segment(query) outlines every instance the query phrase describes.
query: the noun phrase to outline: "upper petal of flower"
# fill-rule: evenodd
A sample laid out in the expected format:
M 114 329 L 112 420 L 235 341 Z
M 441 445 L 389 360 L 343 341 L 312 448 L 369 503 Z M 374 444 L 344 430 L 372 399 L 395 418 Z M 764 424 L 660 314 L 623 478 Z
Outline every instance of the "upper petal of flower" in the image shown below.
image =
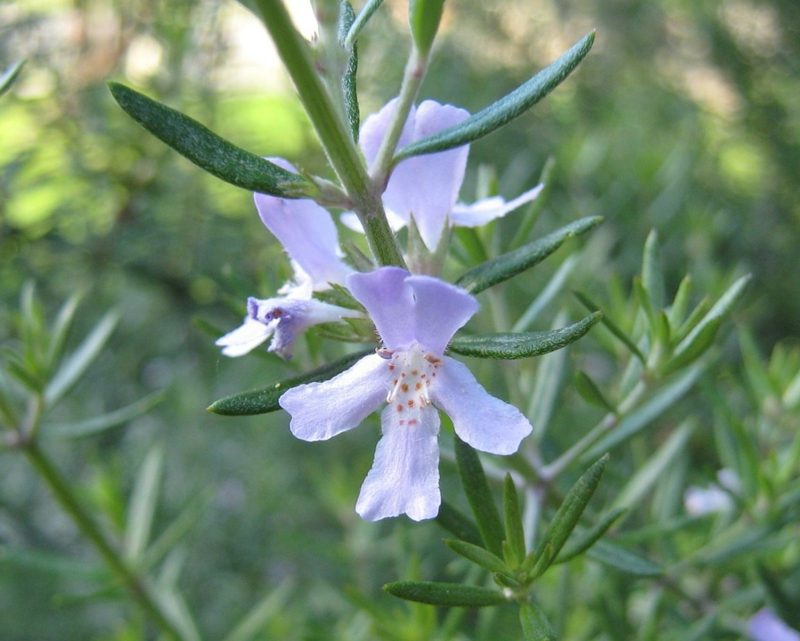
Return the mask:
M 346 277 L 353 270 L 341 260 L 341 251 L 339 247 L 337 230 L 329 212 L 310 199 L 285 199 L 256 192 L 254 199 L 260 217 L 265 226 L 278 238 L 291 258 L 311 277 L 315 290 L 327 289 L 329 283 L 343 284 Z M 272 161 L 287 169 L 294 170 L 291 164 L 281 159 L 273 158 Z
M 384 267 L 367 273 L 355 273 L 348 277 L 347 286 L 351 293 L 366 308 L 386 346 L 392 349 L 401 349 L 410 345 L 415 339 L 415 325 L 413 292 L 406 282 L 409 274 L 406 270 L 396 267 Z
M 502 217 L 538 197 L 545 185 L 540 184 L 508 202 L 499 196 L 482 199 L 470 204 L 456 203 L 450 214 L 450 221 L 454 226 L 474 227 L 481 226 L 495 219 Z
M 398 98 L 394 98 L 388 102 L 377 112 L 366 118 L 361 127 L 359 138 L 359 144 L 363 152 L 367 165 L 371 167 L 377 156 L 380 148 L 391 124 L 398 102 Z M 411 143 L 414 129 L 414 123 L 416 112 L 416 108 L 412 106 L 407 120 L 401 133 L 397 146 L 402 147 Z
M 406 277 L 406 284 L 411 287 L 414 294 L 414 333 L 416 340 L 430 352 L 441 355 L 454 334 L 478 311 L 479 305 L 476 299 L 461 288 L 433 277 L 420 275 Z
M 412 519 L 417 521 L 435 517 L 440 505 L 439 478 L 438 466 L 439 454 L 437 438 L 440 422 L 437 411 L 429 406 L 416 413 L 411 425 L 392 406 L 387 406 L 381 414 L 382 437 L 378 444 L 373 465 L 362 486 L 356 509 L 357 513 L 365 519 L 372 521 L 405 513 Z
M 413 215 L 423 241 L 430 250 L 434 250 L 438 244 L 449 214 L 455 203 L 463 181 L 470 146 L 467 145 L 442 152 L 410 158 L 399 163 L 391 175 L 383 196 L 385 206 L 406 221 Z M 427 137 L 465 120 L 469 115 L 468 111 L 449 105 L 444 105 L 429 100 L 420 104 L 414 116 L 412 142 Z
M 443 366 L 437 371 L 438 375 L 430 389 L 431 398 L 435 405 L 448 414 L 452 420 L 457 435 L 469 445 L 479 450 L 495 454 L 508 455 L 517 450 L 522 439 L 532 432 L 532 427 L 527 418 L 515 407 L 489 394 L 478 382 L 466 366 L 454 359 L 445 356 Z
M 244 355 L 248 353 L 268 339 L 273 332 L 278 321 L 271 324 L 265 324 L 247 316 L 242 325 L 221 337 L 214 344 L 222 348 L 222 354 L 231 357 L 236 357 Z
M 800 641 L 800 633 L 790 627 L 769 608 L 763 608 L 748 621 L 748 633 L 753 641 Z
M 309 441 L 325 440 L 342 432 L 356 427 L 384 401 L 389 387 L 391 373 L 388 369 L 388 361 L 373 353 L 361 359 L 350 368 L 327 381 L 305 384 L 289 389 L 279 399 L 279 405 L 291 415 L 290 429 L 297 438 Z

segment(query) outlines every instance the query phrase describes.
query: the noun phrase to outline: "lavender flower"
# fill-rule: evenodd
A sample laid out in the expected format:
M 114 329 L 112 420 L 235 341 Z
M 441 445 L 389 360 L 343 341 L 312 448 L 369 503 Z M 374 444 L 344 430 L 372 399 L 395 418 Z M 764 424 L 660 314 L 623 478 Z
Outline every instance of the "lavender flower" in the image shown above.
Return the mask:
M 224 355 L 234 357 L 244 355 L 273 336 L 269 349 L 286 359 L 291 357 L 294 340 L 309 326 L 321 323 L 334 322 L 346 317 L 361 317 L 360 312 L 321 302 L 312 298 L 313 292 L 328 290 L 332 284 L 343 284 L 346 277 L 354 271 L 342 261 L 337 231 L 329 212 L 310 199 L 285 199 L 256 193 L 255 202 L 261 221 L 277 237 L 290 257 L 294 273 L 294 281 L 285 284 L 278 292 L 282 296 L 266 299 L 248 298 L 247 314 L 241 326 L 226 334 L 216 341 Z M 273 162 L 291 171 L 296 171 L 288 161 L 272 158 Z
M 800 641 L 800 632 L 790 627 L 769 608 L 763 608 L 748 621 L 748 634 L 753 641 Z
M 413 217 L 425 245 L 432 251 L 436 249 L 446 225 L 474 227 L 482 225 L 502 216 L 535 199 L 543 188 L 541 184 L 508 202 L 499 196 L 483 199 L 468 205 L 456 202 L 463 182 L 469 149 L 468 144 L 454 149 L 404 160 L 394 169 L 383 193 L 383 201 L 390 225 L 396 230 L 408 224 Z M 411 110 L 398 143 L 399 148 L 460 123 L 470 115 L 466 110 L 428 100 Z M 359 141 L 368 164 L 373 163 L 393 117 L 397 102 L 394 98 L 378 112 L 367 118 L 362 128 Z M 354 214 L 344 214 L 342 220 L 347 226 L 357 230 L 363 229 Z
M 310 441 L 324 440 L 357 426 L 370 414 L 386 401 L 381 417 L 382 437 L 377 446 L 374 463 L 362 487 L 355 510 L 368 521 L 405 514 L 416 521 L 436 516 L 440 503 L 437 438 L 440 422 L 437 407 L 449 415 L 458 436 L 476 449 L 495 454 L 512 454 L 532 429 L 529 422 L 516 408 L 488 394 L 463 364 L 442 354 L 454 333 L 476 313 L 479 303 L 464 290 L 429 276 L 414 276 L 397 267 L 384 267 L 372 272 L 349 275 L 346 285 L 371 315 L 385 347 L 361 359 L 353 367 L 328 381 L 297 386 L 283 394 L 278 402 L 291 416 L 290 430 L 296 437 Z

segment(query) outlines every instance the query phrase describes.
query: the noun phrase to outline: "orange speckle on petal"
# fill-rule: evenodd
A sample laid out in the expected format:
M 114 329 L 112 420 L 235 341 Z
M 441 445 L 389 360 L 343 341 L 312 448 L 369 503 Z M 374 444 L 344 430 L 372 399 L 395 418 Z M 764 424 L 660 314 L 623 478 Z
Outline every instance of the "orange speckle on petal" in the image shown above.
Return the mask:
M 408 392 L 409 388 L 408 384 L 405 384 L 405 383 L 401 385 L 401 388 L 403 392 Z
M 422 384 L 418 382 L 417 384 L 416 382 L 415 388 L 416 390 L 420 390 L 422 386 Z
M 404 409 L 402 404 L 398 404 L 396 407 L 397 412 L 402 412 L 403 410 Z
M 419 424 L 417 423 L 419 422 L 415 419 L 411 419 L 408 421 L 408 425 L 411 426 Z
M 407 401 L 407 403 L 409 407 L 413 407 L 414 405 L 414 401 L 415 400 L 411 399 Z

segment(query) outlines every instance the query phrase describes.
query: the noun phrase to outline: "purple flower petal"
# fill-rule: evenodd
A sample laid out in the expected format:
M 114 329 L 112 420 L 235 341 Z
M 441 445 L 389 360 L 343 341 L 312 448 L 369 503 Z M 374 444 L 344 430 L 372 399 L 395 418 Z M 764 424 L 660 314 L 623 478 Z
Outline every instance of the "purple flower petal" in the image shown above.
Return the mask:
M 518 449 L 522 439 L 532 432 L 532 427 L 527 418 L 516 408 L 489 394 L 478 382 L 465 365 L 449 357 L 445 357 L 443 366 L 439 368 L 437 377 L 430 389 L 431 398 L 435 405 L 448 414 L 452 420 L 457 435 L 464 441 L 476 449 L 489 453 L 505 455 L 513 453 Z
M 393 98 L 377 112 L 366 118 L 360 130 L 359 143 L 368 166 L 373 164 L 395 114 L 398 98 Z M 413 105 L 396 147 L 402 147 L 411 143 L 412 139 L 416 109 Z
M 467 145 L 451 150 L 407 159 L 397 166 L 391 176 L 383 197 L 386 207 L 405 220 L 413 215 L 423 241 L 430 250 L 434 250 L 438 244 L 449 214 L 456 201 L 464 176 L 469 150 Z M 466 110 L 425 100 L 417 109 L 414 122 L 413 141 L 419 140 L 463 121 L 470 115 Z
M 539 184 L 534 188 L 525 192 L 513 200 L 506 202 L 502 197 L 498 196 L 482 199 L 468 205 L 460 203 L 456 203 L 449 215 L 451 224 L 456 226 L 473 227 L 481 226 L 495 219 L 502 217 L 538 197 L 545 185 Z
M 242 325 L 221 337 L 214 344 L 222 348 L 222 354 L 229 357 L 238 357 L 248 353 L 268 339 L 273 332 L 277 323 L 277 321 L 270 325 L 265 324 L 247 316 Z
M 414 305 L 411 288 L 405 282 L 409 274 L 406 270 L 395 267 L 384 267 L 368 273 L 355 273 L 348 277 L 347 286 L 355 298 L 366 308 L 386 346 L 392 349 L 403 349 L 415 340 L 415 326 Z
M 428 351 L 441 356 L 455 333 L 477 312 L 479 305 L 475 298 L 459 287 L 429 276 L 409 276 L 405 282 L 414 291 L 414 307 L 415 339 Z
M 769 608 L 763 608 L 748 621 L 748 633 L 753 641 L 800 641 L 800 632 L 790 627 Z
M 291 415 L 290 429 L 297 438 L 309 441 L 325 440 L 357 426 L 384 401 L 389 387 L 391 373 L 388 369 L 389 362 L 374 353 L 362 358 L 351 367 L 328 381 L 305 384 L 289 389 L 279 399 L 279 405 Z
M 365 519 L 373 521 L 406 513 L 411 519 L 418 521 L 435 517 L 440 505 L 439 478 L 438 466 L 439 454 L 437 438 L 440 422 L 437 411 L 431 405 L 414 413 L 414 418 L 407 420 L 408 412 L 397 412 L 394 406 L 384 408 L 381 417 L 382 437 L 377 446 L 373 465 L 362 486 L 356 509 L 357 513 Z
M 326 289 L 329 283 L 343 284 L 345 277 L 354 271 L 342 261 L 337 231 L 329 212 L 310 199 L 284 199 L 264 194 L 256 193 L 254 197 L 257 209 L 263 223 L 280 241 L 291 258 L 311 277 L 315 290 Z M 290 170 L 294 170 L 291 164 L 282 159 L 272 158 L 270 160 Z

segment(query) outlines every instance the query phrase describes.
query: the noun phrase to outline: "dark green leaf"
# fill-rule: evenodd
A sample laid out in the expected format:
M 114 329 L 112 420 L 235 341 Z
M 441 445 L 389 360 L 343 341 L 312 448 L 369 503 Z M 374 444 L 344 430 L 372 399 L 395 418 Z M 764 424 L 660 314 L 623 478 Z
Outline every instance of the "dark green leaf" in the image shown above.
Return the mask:
M 642 405 L 625 416 L 613 430 L 584 455 L 583 460 L 590 459 L 602 452 L 609 450 L 632 437 L 669 409 L 691 389 L 707 366 L 703 363 L 699 363 L 684 372 L 677 378 L 664 387 Z
M 589 403 L 602 408 L 612 413 L 616 413 L 616 408 L 606 397 L 591 378 L 584 371 L 579 371 L 576 376 L 575 381 L 575 387 L 580 396 Z
M 777 615 L 793 628 L 800 630 L 800 613 L 797 608 L 797 599 L 792 597 L 784 587 L 778 577 L 760 562 L 757 566 L 758 576 L 764 588 L 768 602 Z
M 422 57 L 427 56 L 437 33 L 443 10 L 444 0 L 409 0 L 409 27 L 416 49 Z
M 568 492 L 553 518 L 533 556 L 536 560 L 532 570 L 532 577 L 540 576 L 555 560 L 576 525 L 586 506 L 596 490 L 610 456 L 606 454 L 591 466 L 578 480 Z
M 221 415 L 232 416 L 251 415 L 267 413 L 280 409 L 278 402 L 279 397 L 287 390 L 305 383 L 326 380 L 332 377 L 346 369 L 358 360 L 375 351 L 371 349 L 352 354 L 300 376 L 290 378 L 265 387 L 235 394 L 217 400 L 208 407 L 208 411 Z
M 432 136 L 418 141 L 401 149 L 395 157 L 395 162 L 417 155 L 433 153 L 453 148 L 469 143 L 485 136 L 519 116 L 558 86 L 588 53 L 593 43 L 595 35 L 593 31 L 583 38 L 557 60 L 510 93 L 457 125 L 446 129 Z
M 507 473 L 504 483 L 504 521 L 506 538 L 505 539 L 506 560 L 512 567 L 517 568 L 524 559 L 526 554 L 525 538 L 518 495 L 513 479 Z
M 383 589 L 393 595 L 406 600 L 433 605 L 452 607 L 479 607 L 496 605 L 508 602 L 503 594 L 493 589 L 452 583 L 417 581 L 399 581 L 384 585 Z
M 554 330 L 533 332 L 488 334 L 479 336 L 458 336 L 448 346 L 449 351 L 463 355 L 481 358 L 514 359 L 536 356 L 561 349 L 581 338 L 595 324 L 602 318 L 602 312 L 597 312 L 569 326 Z
M 603 325 L 627 347 L 644 365 L 646 358 L 633 341 L 626 334 L 622 329 L 618 326 L 605 314 L 602 320 Z M 573 292 L 576 297 L 589 311 L 599 311 L 600 307 L 585 295 L 579 292 Z
M 436 519 L 437 523 L 452 534 L 464 541 L 477 545 L 482 541 L 480 532 L 473 522 L 469 518 L 445 501 L 442 501 Z
M 523 603 L 520 608 L 520 621 L 523 633 L 524 641 L 556 641 L 556 637 L 549 622 L 544 614 L 536 603 Z
M 570 560 L 583 553 L 595 544 L 627 510 L 627 508 L 618 508 L 611 511 L 607 514 L 596 524 L 583 532 L 568 543 L 564 547 L 554 563 L 562 563 Z
M 198 122 L 184 114 L 166 106 L 118 83 L 109 83 L 111 93 L 122 108 L 135 120 L 154 135 L 195 164 L 222 180 L 247 190 L 289 198 L 305 197 L 313 194 L 315 188 L 309 181 L 235 145 L 217 135 Z
M 358 142 L 360 123 L 360 113 L 357 92 L 358 51 L 356 42 L 352 43 L 348 51 L 347 38 L 348 34 L 355 20 L 355 14 L 351 4 L 345 0 L 340 1 L 340 11 L 338 29 L 338 40 L 340 45 L 345 51 L 348 57 L 341 81 L 342 94 L 344 101 L 345 113 L 354 141 Z
M 455 452 L 461 481 L 473 512 L 482 538 L 486 548 L 498 557 L 502 556 L 502 542 L 504 538 L 503 527 L 480 460 L 474 449 L 455 436 Z
M 21 60 L 13 64 L 0 75 L 0 96 L 2 96 L 11 86 L 16 79 L 26 60 Z
M 52 326 L 47 353 L 47 360 L 48 366 L 52 366 L 61 358 L 64 346 L 72 324 L 77 307 L 81 297 L 80 295 L 72 295 L 61 307 Z
M 482 547 L 468 543 L 464 541 L 450 539 L 444 541 L 447 546 L 455 552 L 465 558 L 492 572 L 507 573 L 508 569 L 502 559 L 498 557 Z
M 110 429 L 127 423 L 135 418 L 144 414 L 164 399 L 165 392 L 159 391 L 142 398 L 132 404 L 105 414 L 82 421 L 72 423 L 45 425 L 42 430 L 42 436 L 61 439 L 74 439 L 98 434 Z
M 455 283 L 474 294 L 510 278 L 540 262 L 555 251 L 568 239 L 580 235 L 593 228 L 602 222 L 603 218 L 598 216 L 592 216 L 579 219 L 560 229 L 544 237 L 531 242 L 517 249 L 490 260 L 471 269 L 464 274 Z
M 663 572 L 659 566 L 641 556 L 637 555 L 618 545 L 605 541 L 599 541 L 587 552 L 588 556 L 594 560 L 632 575 L 646 577 L 653 577 L 660 576 Z
M 682 280 L 679 286 L 672 304 L 669 309 L 668 316 L 670 327 L 673 334 L 683 321 L 687 310 L 692 288 L 692 281 L 690 276 L 686 275 Z

